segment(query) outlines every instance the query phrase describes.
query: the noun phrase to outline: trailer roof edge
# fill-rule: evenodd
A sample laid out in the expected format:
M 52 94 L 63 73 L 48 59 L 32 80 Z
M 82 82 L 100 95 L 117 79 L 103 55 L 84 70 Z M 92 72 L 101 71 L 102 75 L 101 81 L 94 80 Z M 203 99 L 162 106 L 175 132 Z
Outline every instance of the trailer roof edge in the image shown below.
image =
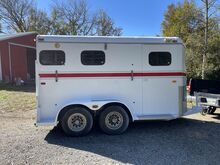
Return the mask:
M 118 43 L 137 44 L 165 44 L 169 43 L 183 44 L 182 40 L 180 38 L 176 37 L 152 37 L 134 36 L 79 36 L 61 35 L 39 35 L 38 34 L 37 39 L 39 42 L 56 42 L 79 43 Z

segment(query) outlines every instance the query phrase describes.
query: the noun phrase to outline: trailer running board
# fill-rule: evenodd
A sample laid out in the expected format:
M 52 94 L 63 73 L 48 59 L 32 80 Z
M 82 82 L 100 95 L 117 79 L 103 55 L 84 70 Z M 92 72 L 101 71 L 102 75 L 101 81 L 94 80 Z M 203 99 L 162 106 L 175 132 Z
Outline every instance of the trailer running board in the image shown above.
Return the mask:
M 40 126 L 55 126 L 59 123 L 57 122 L 37 122 L 33 124 L 37 127 Z
M 144 115 L 138 116 L 138 120 L 170 120 L 178 118 L 177 117 L 173 115 L 169 114 L 162 114 L 160 115 Z

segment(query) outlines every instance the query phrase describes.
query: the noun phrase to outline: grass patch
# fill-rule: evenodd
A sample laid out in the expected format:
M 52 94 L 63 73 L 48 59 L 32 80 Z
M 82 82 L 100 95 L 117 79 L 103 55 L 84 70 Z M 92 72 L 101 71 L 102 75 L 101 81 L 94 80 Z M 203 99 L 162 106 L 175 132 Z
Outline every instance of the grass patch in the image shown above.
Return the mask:
M 17 86 L 9 84 L 4 83 L 0 83 L 0 90 L 13 91 L 13 92 L 17 91 L 20 92 L 18 91 L 23 92 L 35 92 L 35 86 L 33 85 L 29 85 Z
M 8 115 L 18 117 L 22 117 L 26 116 L 32 117 L 32 115 L 30 116 L 29 115 L 34 113 L 35 108 L 36 110 L 36 105 L 35 90 L 33 86 L 15 86 L 4 84 L 0 84 L 0 115 Z

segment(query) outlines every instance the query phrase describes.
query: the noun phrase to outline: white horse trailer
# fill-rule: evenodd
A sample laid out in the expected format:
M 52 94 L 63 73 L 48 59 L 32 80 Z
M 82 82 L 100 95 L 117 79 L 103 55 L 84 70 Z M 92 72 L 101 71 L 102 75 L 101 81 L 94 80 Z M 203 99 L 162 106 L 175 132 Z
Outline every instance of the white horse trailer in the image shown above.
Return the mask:
M 101 129 L 108 134 L 119 134 L 125 131 L 128 126 L 129 122 L 140 120 L 169 120 L 181 117 L 187 112 L 186 103 L 186 73 L 184 54 L 184 46 L 181 40 L 175 37 L 101 37 L 61 36 L 53 36 L 39 35 L 36 40 L 37 44 L 36 77 L 36 81 L 37 99 L 38 103 L 37 108 L 37 120 L 36 125 L 54 125 L 60 124 L 65 133 L 72 136 L 78 136 L 87 134 L 91 130 L 94 119 L 98 119 Z

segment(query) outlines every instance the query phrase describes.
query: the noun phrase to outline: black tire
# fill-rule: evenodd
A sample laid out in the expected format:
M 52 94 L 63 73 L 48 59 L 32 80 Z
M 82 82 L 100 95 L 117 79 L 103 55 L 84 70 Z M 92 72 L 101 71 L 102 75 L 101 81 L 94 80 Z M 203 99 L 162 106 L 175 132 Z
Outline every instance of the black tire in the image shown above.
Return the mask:
M 207 108 L 203 108 L 201 112 L 200 111 L 201 115 L 205 116 L 208 112 L 208 109 Z
M 120 134 L 124 132 L 125 132 L 128 127 L 129 123 L 129 117 L 126 111 L 120 106 L 115 106 L 113 105 L 108 107 L 102 111 L 99 117 L 99 123 L 101 130 L 107 134 L 111 135 L 115 135 Z
M 216 112 L 216 107 L 212 106 L 208 107 L 208 114 L 214 114 L 215 110 Z
M 92 128 L 93 122 L 93 118 L 91 114 L 86 108 L 82 107 L 75 107 L 71 108 L 65 113 L 61 119 L 61 126 L 63 130 L 67 135 L 72 136 L 83 136 L 89 133 Z

